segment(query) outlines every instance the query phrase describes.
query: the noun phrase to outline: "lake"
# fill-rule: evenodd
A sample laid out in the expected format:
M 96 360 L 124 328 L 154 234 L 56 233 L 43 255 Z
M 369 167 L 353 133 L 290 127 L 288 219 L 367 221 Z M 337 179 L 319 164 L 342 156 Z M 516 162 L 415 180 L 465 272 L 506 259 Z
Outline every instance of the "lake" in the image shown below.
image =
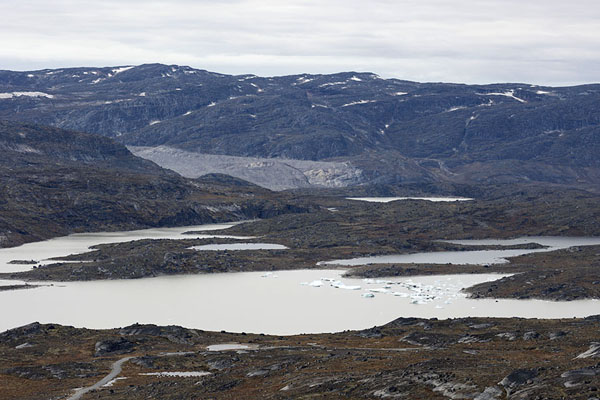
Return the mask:
M 56 323 L 91 328 L 109 328 L 125 326 L 138 322 L 165 325 L 173 324 L 202 330 L 263 333 L 283 335 L 302 333 L 334 332 L 349 329 L 362 329 L 384 324 L 398 317 L 449 318 L 472 316 L 494 317 L 559 318 L 581 317 L 598 313 L 600 302 L 593 300 L 566 302 L 527 300 L 468 299 L 459 289 L 506 276 L 493 274 L 433 276 L 376 280 L 348 279 L 341 277 L 343 270 L 300 270 L 295 271 L 280 271 L 269 274 L 260 272 L 161 277 L 127 280 L 56 283 L 52 287 L 0 292 L 0 303 L 4 305 L 0 322 L 0 331 L 35 321 Z M 331 285 L 339 280 L 347 286 L 360 286 L 360 290 L 345 290 Z M 315 281 L 323 282 L 319 287 L 308 285 Z M 374 294 L 373 298 L 362 297 L 367 293 Z
M 509 261 L 505 258 L 539 252 L 545 252 L 563 249 L 575 246 L 600 245 L 600 237 L 546 237 L 532 236 L 504 240 L 494 239 L 472 240 L 443 240 L 442 242 L 464 245 L 502 245 L 506 246 L 530 243 L 536 243 L 547 247 L 538 249 L 481 250 L 428 252 L 408 254 L 394 254 L 351 258 L 353 259 L 341 259 L 321 262 L 322 265 L 332 265 L 355 266 L 381 263 L 385 264 L 389 263 L 408 264 L 412 263 L 419 264 L 449 264 L 464 265 L 475 264 L 479 265 L 505 263 Z
M 167 276 L 130 280 L 50 283 L 42 282 L 43 287 L 0 292 L 0 304 L 3 304 L 0 331 L 36 321 L 92 328 L 113 328 L 137 323 L 172 324 L 207 330 L 279 334 L 316 333 L 368 328 L 386 323 L 398 317 L 451 318 L 471 316 L 488 317 L 560 318 L 583 317 L 598 313 L 600 302 L 593 300 L 562 302 L 531 300 L 468 299 L 461 289 L 480 283 L 501 278 L 508 275 L 492 274 L 454 275 L 370 280 L 342 278 L 343 270 L 338 269 Z M 233 224 L 220 224 L 188 227 L 140 230 L 128 232 L 77 234 L 7 249 L 0 249 L 0 267 L 3 271 L 29 269 L 29 265 L 10 265 L 7 261 L 30 259 L 39 260 L 87 251 L 89 246 L 102 243 L 114 243 L 146 238 L 167 239 L 216 237 L 208 231 L 229 227 Z M 600 238 L 525 237 L 507 240 L 451 241 L 458 244 L 510 244 L 541 243 L 550 249 L 530 249 L 425 253 L 364 258 L 370 262 L 381 262 L 382 257 L 405 257 L 389 262 L 404 262 L 440 260 L 462 263 L 501 262 L 502 257 L 581 245 L 600 244 Z M 197 246 L 197 250 L 221 250 L 282 249 L 284 246 L 265 243 Z M 204 234 L 183 235 L 190 230 L 208 232 Z M 16 281 L 0 281 L 0 286 L 20 283 Z M 330 263 L 346 263 L 350 260 L 335 260 Z M 248 239 L 244 237 L 219 235 L 230 238 Z
M 49 258 L 66 256 L 72 254 L 78 254 L 88 252 L 90 246 L 146 239 L 166 239 L 221 238 L 248 239 L 248 237 L 202 234 L 184 234 L 188 231 L 209 231 L 230 228 L 236 224 L 207 224 L 203 225 L 169 228 L 155 228 L 131 231 L 113 232 L 79 233 L 37 242 L 29 243 L 16 247 L 0 249 L 0 272 L 17 272 L 30 270 L 33 265 L 9 264 L 11 260 L 33 260 L 38 261 L 37 265 L 54 263 L 58 261 L 48 261 Z

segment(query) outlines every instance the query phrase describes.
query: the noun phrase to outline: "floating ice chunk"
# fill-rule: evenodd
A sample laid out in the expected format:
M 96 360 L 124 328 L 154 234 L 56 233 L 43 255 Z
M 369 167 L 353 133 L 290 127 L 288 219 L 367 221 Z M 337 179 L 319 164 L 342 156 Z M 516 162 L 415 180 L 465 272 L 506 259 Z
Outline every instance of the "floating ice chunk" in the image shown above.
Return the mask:
M 361 288 L 361 286 L 355 285 L 350 285 L 341 284 L 333 286 L 340 289 L 349 290 L 360 290 Z
M 324 283 L 320 280 L 317 280 L 310 282 L 308 285 L 312 287 L 321 287 L 323 284 Z
M 407 293 L 399 292 L 392 292 L 392 296 L 393 295 L 397 297 L 407 298 L 411 296 Z
M 361 296 L 364 298 L 373 298 L 376 296 L 372 293 L 363 293 Z

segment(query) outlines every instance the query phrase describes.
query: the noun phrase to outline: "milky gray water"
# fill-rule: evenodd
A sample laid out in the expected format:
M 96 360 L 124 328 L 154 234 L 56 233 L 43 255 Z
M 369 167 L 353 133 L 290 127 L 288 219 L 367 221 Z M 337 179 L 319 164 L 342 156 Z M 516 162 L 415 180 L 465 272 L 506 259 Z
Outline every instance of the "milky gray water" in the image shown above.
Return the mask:
M 119 232 L 79 233 L 38 242 L 29 243 L 16 247 L 0 249 L 0 272 L 17 272 L 30 270 L 33 265 L 9 264 L 10 260 L 26 260 L 43 261 L 37 264 L 49 264 L 57 261 L 48 261 L 49 258 L 58 257 L 88 252 L 90 246 L 102 244 L 116 243 L 144 239 L 165 239 L 222 238 L 247 239 L 248 237 L 202 234 L 183 234 L 187 231 L 207 231 L 225 229 L 233 226 L 235 224 L 206 224 L 204 225 L 169 228 L 156 228 Z
M 473 240 L 448 240 L 443 242 L 464 245 L 502 245 L 506 246 L 530 243 L 536 243 L 547 247 L 542 249 L 485 250 L 428 252 L 408 254 L 395 254 L 332 260 L 321 263 L 327 265 L 355 266 L 382 263 L 448 264 L 467 265 L 478 265 L 508 263 L 507 257 L 513 257 L 532 253 L 552 251 L 577 246 L 600 245 L 600 237 L 530 237 L 501 240 L 495 239 Z
M 342 270 L 300 270 L 290 271 L 174 276 L 127 280 L 55 283 L 42 282 L 40 288 L 0 292 L 2 308 L 0 331 L 36 321 L 57 323 L 92 328 L 112 328 L 136 323 L 173 324 L 207 330 L 285 334 L 331 332 L 349 329 L 362 329 L 386 323 L 398 317 L 447 318 L 472 316 L 493 317 L 558 318 L 582 317 L 598 313 L 600 302 L 593 300 L 566 302 L 553 302 L 537 300 L 518 300 L 468 299 L 460 290 L 482 282 L 499 279 L 506 275 L 481 274 L 437 276 L 367 280 L 342 278 Z M 201 226 L 111 233 L 77 234 L 0 251 L 0 269 L 7 270 L 31 267 L 5 264 L 12 259 L 42 259 L 87 251 L 90 245 L 148 238 L 168 238 L 211 237 L 210 234 L 182 236 L 183 232 L 191 230 L 206 231 L 221 229 L 230 225 Z M 461 244 L 519 244 L 536 242 L 554 249 L 579 245 L 600 244 L 600 238 L 550 238 L 529 237 L 502 241 L 452 241 Z M 446 263 L 451 255 L 459 263 L 490 262 L 510 255 L 544 251 L 549 249 L 529 249 L 525 250 L 498 250 L 481 257 L 480 251 L 431 253 L 426 256 L 442 257 Z M 405 255 L 400 257 L 417 257 L 420 262 L 433 262 L 422 255 Z M 238 246 L 249 251 L 252 244 L 239 242 Z M 16 281 L 0 281 L 0 286 L 20 283 Z M 254 247 L 274 247 L 263 243 Z
M 299 270 L 270 273 L 244 273 L 162 277 L 130 280 L 56 283 L 53 287 L 0 292 L 0 304 L 4 305 L 0 327 L 0 331 L 35 321 L 57 323 L 92 328 L 113 328 L 135 323 L 172 324 L 207 330 L 280 334 L 331 332 L 349 329 L 362 329 L 386 323 L 398 317 L 448 318 L 471 316 L 555 318 L 585 316 L 598 313 L 600 302 L 592 300 L 560 303 L 534 300 L 469 300 L 459 289 L 482 282 L 498 279 L 507 275 L 457 275 L 368 280 L 342 278 L 340 270 Z M 360 290 L 347 290 L 332 286 L 339 280 L 348 287 L 360 286 Z M 321 280 L 322 285 L 317 287 L 306 284 Z M 373 298 L 362 297 L 367 293 L 374 294 Z

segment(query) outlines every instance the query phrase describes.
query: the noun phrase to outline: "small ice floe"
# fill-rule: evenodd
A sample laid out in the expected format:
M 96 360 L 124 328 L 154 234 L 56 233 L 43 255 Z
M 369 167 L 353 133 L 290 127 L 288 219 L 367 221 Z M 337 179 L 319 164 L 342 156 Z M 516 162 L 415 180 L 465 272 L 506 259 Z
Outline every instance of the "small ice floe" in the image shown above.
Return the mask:
M 360 290 L 361 288 L 361 286 L 355 285 L 346 285 L 344 284 L 340 281 L 335 281 L 331 283 L 331 286 L 335 288 L 349 290 Z
M 120 380 L 124 380 L 129 379 L 126 377 L 116 377 L 105 384 L 101 386 L 104 387 L 112 387 L 114 384 L 115 383 Z
M 389 291 L 388 289 L 384 288 L 373 288 L 368 290 L 371 292 L 378 293 L 388 293 Z
M 316 280 L 309 283 L 308 282 L 308 286 L 315 287 L 321 287 L 323 284 L 324 283 L 320 280 Z
M 407 293 L 399 292 L 392 292 L 391 294 L 397 297 L 406 298 L 410 297 L 411 296 Z
M 357 285 L 342 285 L 338 286 L 338 288 L 346 290 L 360 290 L 361 288 L 361 286 Z
M 199 371 L 176 371 L 172 372 L 164 372 L 144 373 L 140 373 L 140 375 L 150 376 L 167 377 L 200 377 L 209 375 L 213 374 L 211 372 Z
M 372 293 L 363 293 L 361 296 L 364 298 L 373 298 L 376 296 Z

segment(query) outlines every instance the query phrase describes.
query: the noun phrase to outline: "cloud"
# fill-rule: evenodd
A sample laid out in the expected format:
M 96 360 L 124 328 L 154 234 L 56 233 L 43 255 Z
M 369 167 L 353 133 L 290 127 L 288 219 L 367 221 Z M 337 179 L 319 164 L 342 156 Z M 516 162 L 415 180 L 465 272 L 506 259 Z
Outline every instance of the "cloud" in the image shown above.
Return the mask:
M 91 1 L 58 0 L 54 1 L 24 0 L 17 2 L 0 4 L 0 13 L 4 16 L 0 31 L 3 41 L 0 51 L 1 67 L 5 69 L 28 69 L 88 65 L 93 66 L 135 64 L 150 62 L 184 64 L 225 73 L 271 75 L 308 72 L 323 73 L 351 70 L 371 71 L 387 77 L 425 81 L 435 80 L 473 83 L 516 81 L 555 85 L 597 81 L 600 62 L 600 4 L 595 0 L 573 0 L 568 2 L 553 0 L 373 0 L 368 2 L 353 0 L 293 0 L 160 1 L 120 0 Z

